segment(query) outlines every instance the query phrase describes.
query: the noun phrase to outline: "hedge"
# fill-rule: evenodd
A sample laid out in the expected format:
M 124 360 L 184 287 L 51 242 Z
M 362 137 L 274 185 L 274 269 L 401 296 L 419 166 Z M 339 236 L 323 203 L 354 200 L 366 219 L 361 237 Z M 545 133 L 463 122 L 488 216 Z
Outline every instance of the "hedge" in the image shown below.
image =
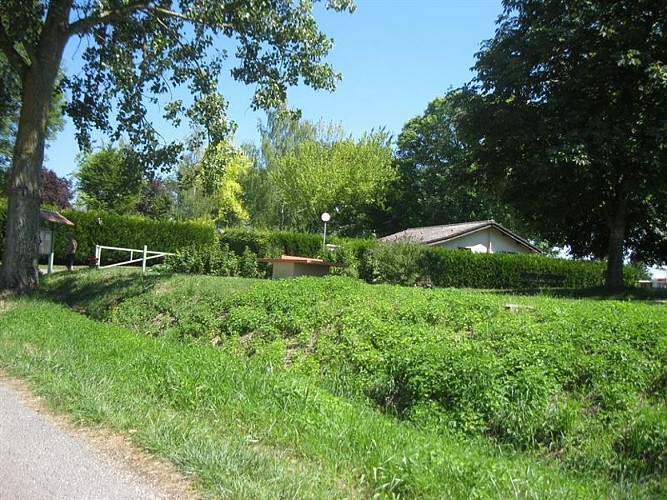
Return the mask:
M 212 222 L 206 221 L 192 221 L 188 222 L 162 221 L 136 216 L 122 216 L 99 211 L 84 212 L 72 210 L 64 210 L 60 213 L 75 223 L 74 230 L 79 246 L 77 260 L 83 262 L 88 255 L 94 254 L 95 244 L 140 249 L 146 244 L 149 250 L 168 252 L 174 252 L 182 248 L 194 246 L 202 248 L 215 245 L 217 238 Z M 67 247 L 66 231 L 58 231 L 58 236 L 55 241 L 55 255 L 65 255 Z M 104 252 L 104 263 L 125 260 L 128 256 L 127 252 Z
M 603 286 L 606 267 L 606 262 L 598 261 L 567 260 L 538 255 L 480 254 L 437 247 L 430 247 L 415 243 L 395 243 L 391 244 L 379 243 L 367 249 L 361 258 L 360 277 L 370 283 L 391 283 L 407 285 L 422 283 L 442 287 L 462 287 L 492 289 L 518 289 L 532 286 L 524 282 L 523 277 L 527 273 L 539 275 L 556 275 L 563 278 L 562 287 L 575 289 Z M 624 278 L 627 286 L 635 286 L 639 278 L 638 270 L 627 265 L 624 270 Z
M 122 216 L 101 211 L 84 212 L 71 209 L 65 209 L 58 212 L 76 224 L 72 229 L 78 242 L 76 264 L 80 265 L 84 263 L 89 255 L 94 255 L 96 244 L 127 248 L 142 249 L 145 244 L 149 250 L 173 252 L 185 247 L 209 248 L 217 244 L 217 237 L 213 223 L 206 221 L 191 221 L 187 222 L 159 221 L 137 216 Z M 67 235 L 69 228 L 59 227 L 56 231 L 54 246 L 56 262 L 60 263 L 64 262 L 68 244 Z M 4 241 L 7 206 L 6 200 L 0 200 L 0 252 L 4 246 Z M 104 263 L 118 262 L 127 259 L 128 252 L 109 252 L 103 254 Z
M 322 235 L 302 233 L 296 233 L 284 231 L 255 230 L 231 228 L 224 230 L 220 236 L 221 247 L 228 246 L 230 250 L 240 255 L 244 252 L 246 248 L 261 257 L 276 257 L 283 254 L 313 257 L 321 255 L 323 250 L 322 245 Z
M 521 281 L 524 273 L 547 274 L 562 276 L 564 288 L 589 288 L 603 285 L 606 263 L 598 261 L 574 261 L 531 255 L 478 254 L 411 243 L 385 244 L 373 240 L 333 238 L 327 240 L 339 247 L 333 250 L 323 250 L 321 235 L 268 230 L 226 229 L 218 237 L 211 222 L 205 221 L 175 222 L 123 216 L 102 212 L 84 212 L 63 209 L 61 213 L 75 223 L 75 232 L 79 245 L 77 264 L 83 263 L 88 255 L 93 254 L 95 244 L 141 249 L 146 244 L 150 250 L 173 252 L 184 249 L 201 249 L 215 253 L 219 250 L 241 256 L 250 252 L 259 257 L 276 257 L 282 254 L 324 258 L 348 264 L 343 272 L 371 283 L 388 283 L 411 285 L 422 282 L 441 287 L 464 287 L 494 289 L 518 289 L 527 286 Z M 56 232 L 55 249 L 57 261 L 64 259 L 67 247 L 66 230 Z M 0 251 L 3 247 L 7 206 L 6 200 L 0 199 Z M 634 286 L 640 275 L 635 268 L 626 267 L 624 273 L 626 285 Z M 127 253 L 104 253 L 104 262 L 125 261 Z
M 566 260 L 536 255 L 480 254 L 427 246 L 416 243 L 400 243 L 388 244 L 371 240 L 333 238 L 327 240 L 340 246 L 337 250 L 323 252 L 321 235 L 292 233 L 278 231 L 239 229 L 227 229 L 221 236 L 221 245 L 240 255 L 248 249 L 261 257 L 274 257 L 285 254 L 313 257 L 322 257 L 350 265 L 345 272 L 357 276 L 370 283 L 389 283 L 407 285 L 426 283 L 441 287 L 463 287 L 493 289 L 519 289 L 527 286 L 521 278 L 526 273 L 563 276 L 563 288 L 589 288 L 603 285 L 606 263 L 599 261 Z M 626 285 L 634 286 L 639 278 L 638 270 L 626 266 L 624 273 Z

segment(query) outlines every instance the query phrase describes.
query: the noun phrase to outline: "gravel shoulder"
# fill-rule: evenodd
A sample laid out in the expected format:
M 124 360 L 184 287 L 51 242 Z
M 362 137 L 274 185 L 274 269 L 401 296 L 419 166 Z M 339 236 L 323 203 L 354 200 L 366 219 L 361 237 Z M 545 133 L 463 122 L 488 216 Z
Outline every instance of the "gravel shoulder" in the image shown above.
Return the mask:
M 195 499 L 192 483 L 186 476 L 179 473 L 171 463 L 159 460 L 133 445 L 128 437 L 101 430 L 75 426 L 66 419 L 49 411 L 41 399 L 30 392 L 25 383 L 8 377 L 0 371 L 0 498 L 20 500 L 39 499 L 166 499 Z

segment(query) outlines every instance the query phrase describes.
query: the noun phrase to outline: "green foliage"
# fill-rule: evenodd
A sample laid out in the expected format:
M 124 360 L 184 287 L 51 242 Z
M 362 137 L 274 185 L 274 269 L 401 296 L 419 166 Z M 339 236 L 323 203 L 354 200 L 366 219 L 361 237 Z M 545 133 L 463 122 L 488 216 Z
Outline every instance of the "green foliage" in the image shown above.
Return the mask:
M 76 138 L 82 151 L 90 151 L 92 131 L 97 130 L 117 141 L 123 138 L 146 171 L 154 172 L 174 165 L 184 148 L 180 142 L 165 142 L 148 117 L 148 103 L 161 103 L 164 118 L 177 128 L 184 116 L 204 130 L 199 146 L 205 141 L 213 147 L 231 136 L 235 127 L 226 114 L 228 104 L 219 91 L 218 77 L 227 71 L 238 81 L 254 86 L 253 109 L 271 109 L 286 104 L 287 88 L 303 83 L 314 89 L 333 90 L 341 77 L 325 60 L 334 43 L 320 31 L 313 12 L 317 2 L 295 2 L 288 0 L 265 2 L 231 2 L 184 0 L 156 5 L 152 2 L 126 4 L 113 1 L 33 0 L 28 3 L 8 0 L 2 4 L 3 41 L 0 46 L 7 63 L 0 62 L 0 71 L 7 69 L 19 89 L 21 112 L 12 167 L 20 184 L 9 190 L 12 200 L 7 231 L 14 244 L 5 249 L 0 287 L 25 292 L 38 288 L 37 247 L 35 240 L 39 218 L 36 201 L 39 171 L 43 159 L 48 122 L 45 118 L 55 98 L 63 55 L 69 42 L 78 39 L 82 43 L 80 71 L 62 78 L 62 92 L 68 99 L 65 108 L 77 128 Z M 355 11 L 352 0 L 326 0 L 325 7 L 337 11 Z M 187 87 L 187 101 L 174 98 L 173 88 Z M 225 69 L 228 48 L 234 53 L 233 63 Z M 5 96 L 0 96 L 0 105 L 6 104 Z
M 243 188 L 239 182 L 247 173 L 251 166 L 250 159 L 228 141 L 224 141 L 215 145 L 211 145 L 205 150 L 193 152 L 181 161 L 178 172 L 176 190 L 178 203 L 174 210 L 177 217 L 182 218 L 210 217 L 214 219 L 217 225 L 237 225 L 249 218 L 242 199 Z
M 218 246 L 217 244 L 209 247 L 188 247 L 180 249 L 174 255 L 166 257 L 163 268 L 172 272 L 190 274 L 200 274 L 218 276 L 239 276 L 250 278 L 266 277 L 266 270 L 264 265 L 261 270 L 257 255 L 246 247 L 242 254 L 238 254 L 230 250 L 227 245 Z
M 347 278 L 305 278 L 260 282 L 215 281 L 210 278 L 151 278 L 139 294 L 128 293 L 125 301 L 108 295 L 106 308 L 97 298 L 85 295 L 90 288 L 73 286 L 78 276 L 65 275 L 46 279 L 44 293 L 85 310 L 92 302 L 102 317 L 152 335 L 218 345 L 225 352 L 268 362 L 274 371 L 282 367 L 337 397 L 371 401 L 390 415 L 411 422 L 414 428 L 444 436 L 476 435 L 516 449 L 526 449 L 579 473 L 607 475 L 622 484 L 641 484 L 645 495 L 659 495 L 666 485 L 665 447 L 667 348 L 667 308 L 662 304 L 609 300 L 573 300 L 519 296 L 467 290 L 423 289 L 366 284 Z M 83 280 L 103 279 L 104 273 L 85 273 Z M 518 311 L 505 308 L 508 301 L 522 305 Z M 246 283 L 234 294 L 226 288 Z
M 424 254 L 423 266 L 424 272 L 436 286 L 502 289 L 519 289 L 527 286 L 522 279 L 523 273 L 529 273 L 559 275 L 564 277 L 563 288 L 587 288 L 601 286 L 604 280 L 605 263 L 582 261 L 575 261 L 530 255 L 481 254 L 431 247 Z M 626 276 L 629 286 L 636 285 L 636 273 L 629 269 Z
M 282 231 L 252 230 L 233 228 L 227 228 L 220 236 L 221 245 L 228 245 L 230 249 L 240 255 L 248 248 L 260 257 L 276 257 L 282 254 L 309 257 L 316 257 L 322 253 L 322 235 Z
M 388 283 L 404 285 L 413 285 L 428 273 L 423 266 L 423 257 L 428 248 L 421 244 L 412 242 L 401 242 L 393 245 L 377 243 L 371 246 L 364 252 L 359 271 L 360 277 L 370 283 Z
M 93 153 L 82 154 L 78 159 L 79 166 L 75 175 L 79 194 L 79 203 L 89 210 L 97 210 L 127 215 L 135 213 L 142 193 L 144 169 L 138 157 L 127 147 L 115 147 L 107 146 Z
M 451 91 L 429 103 L 423 115 L 412 118 L 404 126 L 397 140 L 396 160 L 399 177 L 394 185 L 385 220 L 378 221 L 385 235 L 410 227 L 416 227 L 495 218 L 512 227 L 514 220 L 509 209 L 499 201 L 497 189 L 482 184 L 483 173 L 473 160 L 469 149 L 459 136 L 457 118 L 464 106 L 460 91 Z
M 298 116 L 285 108 L 267 111 L 267 121 L 259 126 L 261 138 L 259 147 L 253 149 L 251 153 L 255 160 L 251 169 L 242 181 L 245 192 L 245 199 L 251 218 L 252 226 L 260 228 L 294 228 L 299 226 L 299 214 L 285 210 L 285 203 L 281 193 L 272 178 L 279 165 L 280 161 L 301 143 L 308 141 L 317 141 L 328 144 L 346 139 L 341 126 L 325 125 L 321 121 L 317 124 L 307 120 L 300 120 Z
M 278 160 L 276 167 L 270 172 L 270 179 L 274 183 L 286 210 L 294 222 L 294 229 L 302 231 L 312 230 L 320 225 L 320 215 L 324 212 L 333 212 L 333 216 L 329 226 L 342 234 L 357 235 L 370 230 L 366 215 L 368 207 L 383 205 L 389 184 L 396 175 L 391 159 L 390 137 L 386 132 L 368 134 L 358 141 L 347 139 L 330 143 L 314 140 L 303 141 Z
M 137 321 L 134 333 L 122 328 L 101 324 L 55 304 L 33 299 L 9 303 L 0 316 L 0 365 L 5 373 L 29 380 L 32 390 L 59 412 L 68 414 L 76 421 L 131 436 L 134 443 L 158 456 L 171 461 L 195 483 L 197 493 L 205 497 L 258 498 L 274 499 L 287 498 L 513 498 L 643 498 L 650 492 L 644 485 L 627 484 L 620 486 L 593 474 L 574 475 L 524 455 L 477 440 L 462 440 L 400 422 L 371 409 L 367 404 L 333 395 L 299 373 L 284 369 L 279 363 L 286 351 L 273 344 L 254 357 L 238 357 L 223 349 L 159 341 L 137 334 L 145 325 Z M 82 301 L 99 299 L 107 283 L 117 305 L 141 290 L 140 284 L 160 295 L 163 306 L 180 306 L 177 323 L 186 309 L 218 313 L 212 305 L 246 287 L 248 280 L 151 276 L 144 280 L 130 274 L 97 272 L 46 278 L 45 287 L 61 283 L 60 291 L 79 291 Z
M 627 423 L 626 427 L 614 441 L 612 447 L 618 455 L 618 460 L 621 465 L 617 474 L 634 474 L 641 477 L 652 477 L 657 478 L 664 477 L 667 473 L 667 406 L 663 405 L 658 407 L 650 406 L 642 407 Z
M 20 80 L 11 67 L 4 52 L 0 51 L 0 171 L 11 166 L 13 153 L 21 107 L 21 87 Z M 51 140 L 64 128 L 65 122 L 63 114 L 64 94 L 57 84 L 56 89 L 49 111 L 48 120 L 47 139 Z M 3 195 L 3 186 L 0 181 L 0 195 Z
M 75 224 L 73 231 L 78 242 L 78 248 L 76 256 L 76 264 L 84 264 L 87 256 L 94 255 L 96 244 L 123 248 L 142 249 L 144 245 L 148 245 L 148 250 L 168 252 L 174 252 L 182 248 L 194 246 L 201 247 L 211 247 L 217 239 L 211 222 L 181 222 L 153 220 L 137 216 L 124 216 L 101 211 L 92 211 L 82 212 L 74 210 L 63 210 L 61 213 Z M 56 259 L 64 259 L 67 247 L 66 230 L 56 230 L 55 251 Z M 103 264 L 128 260 L 129 256 L 127 252 L 104 251 L 103 256 Z
M 229 228 L 220 237 L 220 242 L 240 256 L 247 247 L 260 257 L 276 257 L 284 254 L 311 257 L 323 257 L 330 261 L 346 263 L 351 267 L 344 272 L 357 276 L 370 283 L 384 283 L 408 285 L 427 284 L 442 287 L 461 287 L 495 289 L 519 289 L 531 286 L 522 278 L 525 273 L 563 276 L 562 288 L 581 289 L 601 286 L 604 281 L 605 264 L 600 262 L 567 260 L 535 255 L 483 254 L 425 246 L 413 243 L 401 244 L 388 244 L 370 240 L 334 238 L 329 241 L 338 245 L 339 249 L 323 252 L 321 236 L 313 234 Z M 626 286 L 635 286 L 640 275 L 637 268 L 628 266 L 625 271 Z
M 667 250 L 666 234 L 667 185 L 665 170 L 664 138 L 667 133 L 666 67 L 667 53 L 667 11 L 660 0 L 621 1 L 610 4 L 600 1 L 578 2 L 505 0 L 494 38 L 484 43 L 476 64 L 477 78 L 467 90 L 469 99 L 459 123 L 481 173 L 490 185 L 551 243 L 570 247 L 574 256 L 608 257 L 607 285 L 622 286 L 623 257 L 628 252 L 640 260 L 651 263 L 664 261 Z

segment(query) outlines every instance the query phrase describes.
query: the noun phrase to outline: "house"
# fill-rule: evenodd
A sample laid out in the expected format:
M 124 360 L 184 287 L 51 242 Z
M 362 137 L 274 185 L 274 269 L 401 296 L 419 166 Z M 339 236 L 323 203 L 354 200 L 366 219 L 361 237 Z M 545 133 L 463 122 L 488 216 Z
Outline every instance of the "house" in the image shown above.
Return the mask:
M 384 237 L 380 241 L 388 242 L 411 241 L 433 246 L 470 251 L 474 253 L 541 254 L 540 250 L 523 238 L 493 220 L 481 221 L 446 225 L 412 228 Z

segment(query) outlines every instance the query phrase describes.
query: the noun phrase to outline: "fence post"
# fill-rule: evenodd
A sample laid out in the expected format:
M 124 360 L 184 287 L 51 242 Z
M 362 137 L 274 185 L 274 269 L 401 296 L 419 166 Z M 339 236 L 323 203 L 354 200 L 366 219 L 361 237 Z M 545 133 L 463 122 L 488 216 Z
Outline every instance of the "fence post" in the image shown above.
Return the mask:
M 96 267 L 99 268 L 99 267 L 101 263 L 101 249 L 100 245 L 96 245 L 95 248 Z
M 145 245 L 144 244 L 143 251 L 142 271 L 144 274 L 146 270 L 146 265 L 147 249 L 147 245 Z

